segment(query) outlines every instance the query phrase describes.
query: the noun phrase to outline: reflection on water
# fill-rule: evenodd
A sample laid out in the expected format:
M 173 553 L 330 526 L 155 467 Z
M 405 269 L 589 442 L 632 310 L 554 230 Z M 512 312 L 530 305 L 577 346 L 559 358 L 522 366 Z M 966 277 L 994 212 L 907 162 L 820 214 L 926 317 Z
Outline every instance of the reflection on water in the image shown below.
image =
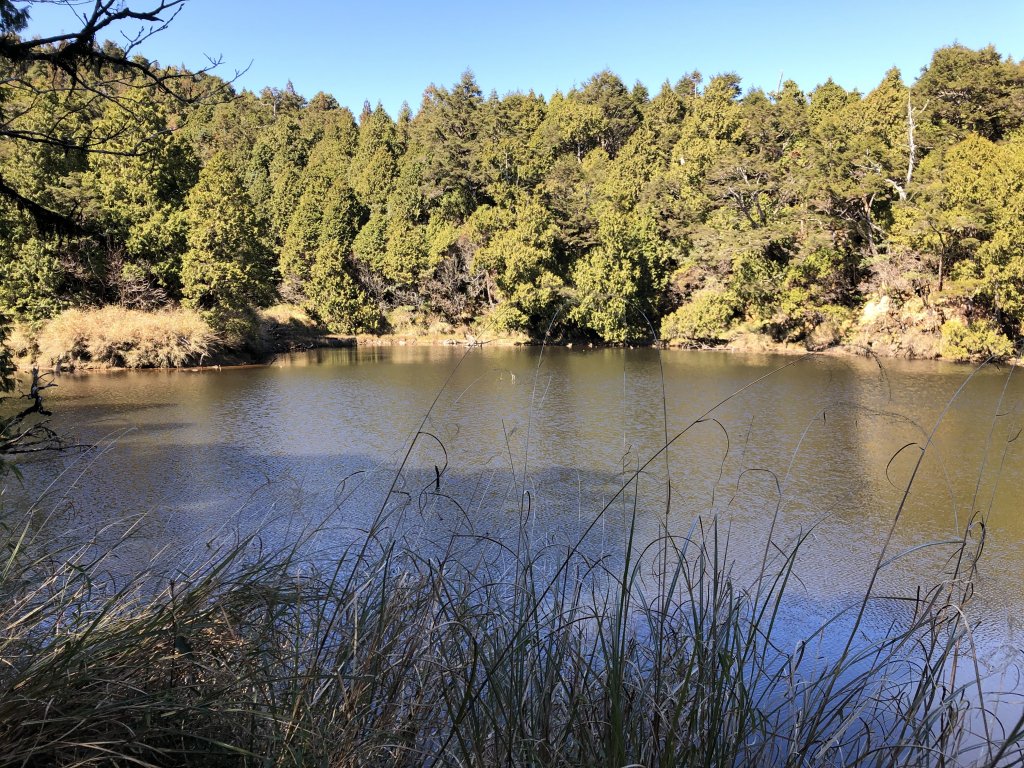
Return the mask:
M 107 522 L 147 514 L 135 542 L 119 566 L 129 568 L 258 526 L 283 539 L 321 523 L 340 544 L 355 539 L 382 508 L 423 551 L 448 545 L 452 531 L 513 543 L 523 530 L 534 546 L 575 542 L 587 530 L 584 550 L 596 557 L 619 553 L 635 519 L 635 539 L 642 544 L 666 533 L 683 540 L 698 518 L 706 527 L 716 514 L 739 575 L 764 558 L 769 530 L 780 547 L 806 533 L 797 569 L 802 606 L 793 620 L 813 627 L 862 594 L 888 536 L 887 557 L 899 554 L 882 570 L 877 593 L 906 595 L 951 573 L 953 545 L 919 548 L 926 541 L 959 541 L 972 521 L 985 520 L 986 539 L 975 604 L 978 639 L 995 664 L 1020 640 L 1024 592 L 1019 574 L 1024 528 L 1018 496 L 1024 473 L 1017 435 L 1021 422 L 1022 379 L 1007 369 L 972 369 L 945 364 L 828 357 L 788 358 L 642 350 L 477 349 L 399 347 L 323 350 L 286 357 L 264 368 L 64 376 L 51 402 L 57 430 L 98 447 L 82 456 L 64 455 L 23 462 L 24 485 L 8 484 L 8 504 L 36 497 L 54 483 L 39 508 L 56 511 L 70 536 L 90 536 Z M 890 616 L 882 609 L 872 620 L 883 626 Z M 475 539 L 459 538 L 470 556 Z

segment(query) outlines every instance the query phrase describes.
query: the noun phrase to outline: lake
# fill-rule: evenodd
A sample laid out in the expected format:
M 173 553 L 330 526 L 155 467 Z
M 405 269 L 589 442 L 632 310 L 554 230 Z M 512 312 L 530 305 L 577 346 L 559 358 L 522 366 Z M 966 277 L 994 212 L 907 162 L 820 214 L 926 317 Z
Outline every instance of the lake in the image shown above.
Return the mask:
M 716 525 L 723 559 L 733 561 L 738 582 L 804 535 L 797 563 L 799 606 L 790 606 L 791 637 L 799 638 L 860 598 L 884 548 L 877 595 L 904 597 L 949 579 L 958 542 L 984 543 L 970 616 L 986 670 L 997 677 L 1014 659 L 1024 637 L 1024 548 L 1022 423 L 1023 378 L 1011 369 L 831 356 L 788 357 L 656 350 L 531 348 L 369 347 L 285 355 L 267 367 L 63 375 L 49 400 L 55 429 L 93 448 L 22 461 L 23 481 L 6 483 L 9 507 L 37 499 L 38 516 L 69 539 L 114 535 L 132 520 L 138 527 L 111 567 L 128 572 L 162 561 L 171 569 L 188 555 L 258 528 L 260 546 L 274 546 L 306 535 L 326 553 L 356 541 L 378 518 L 426 556 L 444 551 L 466 557 L 496 542 L 556 550 L 575 543 L 595 561 L 616 562 L 630 534 L 641 547 L 667 534 L 680 542 Z M 900 611 L 900 601 L 882 601 L 870 613 L 866 626 L 883 630 Z

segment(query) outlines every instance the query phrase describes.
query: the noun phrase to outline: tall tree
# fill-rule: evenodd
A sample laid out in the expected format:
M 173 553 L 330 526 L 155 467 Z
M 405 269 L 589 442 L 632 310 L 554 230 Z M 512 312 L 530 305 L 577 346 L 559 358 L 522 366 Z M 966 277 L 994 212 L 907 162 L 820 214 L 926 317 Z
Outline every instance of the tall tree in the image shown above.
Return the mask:
M 203 169 L 196 184 L 187 196 L 188 249 L 182 257 L 182 291 L 185 303 L 202 311 L 214 328 L 224 333 L 229 341 L 237 344 L 252 341 L 254 329 L 254 309 L 270 302 L 274 294 L 271 263 L 271 252 L 259 235 L 258 219 L 238 172 L 223 155 L 216 155 Z
M 589 78 L 581 90 L 570 95 L 570 100 L 576 100 L 585 105 L 596 108 L 598 117 L 595 136 L 598 146 L 614 158 L 640 124 L 641 120 L 640 110 L 646 102 L 646 90 L 639 100 L 629 91 L 618 77 L 607 69 Z
M 89 156 L 87 169 L 78 178 L 77 203 L 81 211 L 106 238 L 108 245 L 103 272 L 105 276 L 104 298 L 132 306 L 152 306 L 180 296 L 180 260 L 185 244 L 181 211 L 186 194 L 196 181 L 198 166 L 187 140 L 170 132 L 167 112 L 151 93 L 140 92 L 131 95 L 135 120 L 106 145 L 113 151 L 125 150 L 125 154 L 94 153 Z M 94 123 L 100 131 L 107 129 L 108 120 L 120 121 L 120 114 L 109 115 L 109 107 Z M 147 144 L 145 151 L 132 151 Z
M 421 164 L 422 172 L 421 180 L 424 197 L 429 207 L 446 220 L 461 223 L 465 221 L 479 202 L 484 182 L 480 165 L 479 138 L 482 95 L 471 71 L 466 71 L 451 90 L 432 85 L 425 92 L 420 111 L 413 122 L 409 152 Z
M 973 133 L 996 142 L 1024 124 L 1024 64 L 1005 59 L 991 46 L 978 50 L 973 50 L 961 45 L 953 45 L 936 50 L 930 62 L 913 88 L 915 99 L 921 103 L 925 113 L 923 140 L 932 147 L 952 144 Z

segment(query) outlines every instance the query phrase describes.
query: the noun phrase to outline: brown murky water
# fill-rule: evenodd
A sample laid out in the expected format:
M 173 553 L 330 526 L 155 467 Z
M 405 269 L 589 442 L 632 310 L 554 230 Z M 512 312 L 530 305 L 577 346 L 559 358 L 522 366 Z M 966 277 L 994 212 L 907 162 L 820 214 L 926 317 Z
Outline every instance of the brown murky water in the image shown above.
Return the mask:
M 468 552 L 477 536 L 513 540 L 522 532 L 537 544 L 575 542 L 589 526 L 585 549 L 615 557 L 635 520 L 637 541 L 645 544 L 666 532 L 679 538 L 716 520 L 738 574 L 760 562 L 770 527 L 780 548 L 806 532 L 797 567 L 801 604 L 792 619 L 798 635 L 857 599 L 885 546 L 885 565 L 878 594 L 908 594 L 949 577 L 957 540 L 984 541 L 972 618 L 985 662 L 999 670 L 1022 646 L 1024 611 L 1024 440 L 1015 440 L 1023 420 L 1024 376 L 1007 368 L 974 369 L 947 364 L 830 357 L 794 358 L 638 350 L 481 349 L 395 347 L 320 351 L 283 358 L 266 368 L 65 375 L 51 400 L 57 429 L 95 447 L 87 452 L 24 462 L 22 483 L 4 489 L 10 506 L 32 499 L 71 536 L 93 536 L 107 524 L 146 514 L 116 567 L 130 570 L 259 525 L 268 537 L 285 541 L 318 525 L 336 542 L 354 541 L 382 507 L 417 547 L 445 546 L 454 530 Z M 889 617 L 882 608 L 871 620 L 883 628 Z

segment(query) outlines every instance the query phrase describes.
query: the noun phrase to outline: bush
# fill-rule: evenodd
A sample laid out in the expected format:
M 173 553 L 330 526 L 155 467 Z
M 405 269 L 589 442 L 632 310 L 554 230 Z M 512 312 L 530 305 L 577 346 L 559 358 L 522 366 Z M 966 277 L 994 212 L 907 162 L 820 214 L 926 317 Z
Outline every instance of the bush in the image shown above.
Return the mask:
M 941 328 L 940 356 L 955 361 L 978 361 L 991 358 L 1003 359 L 1012 355 L 1014 351 L 1012 342 L 990 321 L 983 319 L 973 320 L 966 324 L 959 320 L 954 319 L 944 323 Z
M 416 335 L 422 332 L 425 327 L 415 307 L 408 305 L 402 305 L 392 309 L 386 314 L 385 323 L 391 333 L 400 335 L 407 334 Z
M 516 332 L 521 331 L 528 326 L 529 318 L 512 302 L 504 301 L 493 308 L 485 317 L 487 322 L 498 332 Z
M 668 341 L 680 341 L 686 343 L 718 343 L 722 341 L 736 313 L 735 299 L 728 292 L 707 288 L 696 291 L 689 302 L 664 318 L 661 327 L 661 338 Z
M 836 345 L 842 340 L 852 321 L 852 312 L 844 307 L 833 305 L 809 307 L 797 313 L 796 317 L 802 325 L 799 337 L 803 339 L 806 348 L 811 351 L 819 351 Z

